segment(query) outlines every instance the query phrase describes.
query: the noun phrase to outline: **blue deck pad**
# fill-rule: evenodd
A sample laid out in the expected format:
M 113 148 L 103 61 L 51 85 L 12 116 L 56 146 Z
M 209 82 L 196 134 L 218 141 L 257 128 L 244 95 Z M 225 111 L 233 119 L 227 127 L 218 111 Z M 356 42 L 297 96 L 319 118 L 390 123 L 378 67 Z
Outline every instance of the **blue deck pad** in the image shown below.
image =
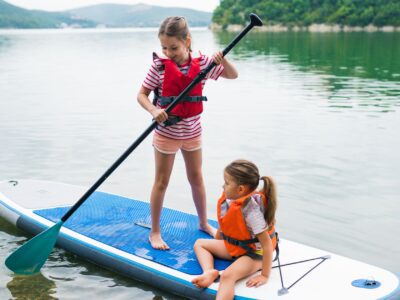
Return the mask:
M 211 238 L 206 234 L 198 229 L 198 220 L 197 216 L 166 208 L 162 208 L 161 227 L 163 238 L 168 244 L 171 249 L 167 251 L 156 250 L 151 247 L 148 240 L 150 229 L 134 224 L 138 222 L 151 225 L 150 208 L 148 203 L 101 192 L 95 192 L 64 224 L 65 227 L 98 241 L 124 251 L 169 267 L 188 274 L 196 275 L 203 273 L 192 248 L 198 238 Z M 69 207 L 36 210 L 35 213 L 51 221 L 56 222 L 66 213 Z M 232 262 L 216 259 L 215 268 L 223 271 Z M 217 222 L 210 220 L 210 224 L 217 227 Z

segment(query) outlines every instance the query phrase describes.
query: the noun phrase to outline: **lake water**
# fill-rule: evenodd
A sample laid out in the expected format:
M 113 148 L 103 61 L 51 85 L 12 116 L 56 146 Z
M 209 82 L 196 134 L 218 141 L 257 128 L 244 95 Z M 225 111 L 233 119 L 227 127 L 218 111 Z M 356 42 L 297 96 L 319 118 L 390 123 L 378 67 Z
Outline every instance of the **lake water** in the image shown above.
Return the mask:
M 250 33 L 228 56 L 240 72 L 239 79 L 232 81 L 223 79 L 207 83 L 205 93 L 209 97 L 203 119 L 204 174 L 207 188 L 209 217 L 216 218 L 216 200 L 221 191 L 223 167 L 236 158 L 250 159 L 258 165 L 262 174 L 275 177 L 279 190 L 278 229 L 282 237 L 346 256 L 396 272 L 400 271 L 400 76 L 400 33 Z M 150 116 L 136 103 L 136 94 L 151 62 L 151 52 L 160 50 L 155 29 L 133 30 L 64 30 L 0 31 L 0 180 L 32 178 L 70 183 L 89 187 L 150 124 Z M 104 299 L 176 299 L 176 297 L 142 283 L 125 278 L 86 262 L 60 249 L 54 251 L 39 275 L 31 277 L 15 277 L 3 264 L 4 258 L 28 238 L 0 218 L 0 299 L 80 299 L 92 297 Z M 152 140 L 148 138 L 103 185 L 101 189 L 143 200 L 148 200 L 154 174 Z M 178 155 L 165 202 L 165 206 L 195 213 L 185 175 L 182 157 Z M 194 49 L 209 54 L 226 46 L 235 34 L 215 33 L 204 29 L 193 31 Z

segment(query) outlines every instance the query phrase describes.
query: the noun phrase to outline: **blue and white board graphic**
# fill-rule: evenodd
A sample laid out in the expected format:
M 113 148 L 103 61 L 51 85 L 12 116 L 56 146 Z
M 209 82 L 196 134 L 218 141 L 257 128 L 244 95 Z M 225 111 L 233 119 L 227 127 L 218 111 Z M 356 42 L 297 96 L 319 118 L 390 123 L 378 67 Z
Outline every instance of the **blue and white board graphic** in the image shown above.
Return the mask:
M 193 245 L 196 239 L 209 237 L 198 229 L 197 216 L 175 210 L 164 208 L 161 221 L 163 236 L 172 249 L 168 251 L 153 250 L 148 243 L 150 212 L 148 203 L 108 193 L 97 191 L 65 222 L 60 232 L 57 245 L 87 260 L 136 280 L 141 281 L 174 294 L 193 299 L 214 299 L 218 286 L 218 281 L 206 289 L 198 289 L 191 284 L 191 280 L 202 272 L 193 250 Z M 400 299 L 400 282 L 399 276 L 383 269 L 341 256 L 280 238 L 280 270 L 276 261 L 273 265 L 273 269 L 269 283 L 258 288 L 247 288 L 245 284 L 246 279 L 238 282 L 235 288 L 235 299 Z M 30 234 L 35 234 L 54 225 L 87 189 L 60 183 L 32 180 L 12 180 L 0 182 L 0 216 Z M 231 263 L 227 261 L 216 260 L 215 267 L 222 271 Z

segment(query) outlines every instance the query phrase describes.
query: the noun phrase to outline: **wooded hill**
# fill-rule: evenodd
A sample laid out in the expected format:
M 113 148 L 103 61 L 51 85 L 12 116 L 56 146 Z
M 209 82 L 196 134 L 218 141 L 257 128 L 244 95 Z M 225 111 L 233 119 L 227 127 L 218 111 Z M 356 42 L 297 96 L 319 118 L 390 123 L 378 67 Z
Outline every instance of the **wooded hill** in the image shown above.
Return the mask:
M 270 25 L 279 24 L 290 26 L 307 26 L 313 24 L 333 24 L 353 26 L 366 26 L 371 24 L 379 27 L 388 25 L 395 26 L 400 26 L 400 0 L 221 0 L 220 4 L 213 13 L 212 22 L 226 27 L 231 24 L 239 24 L 244 25 L 248 20 L 248 15 L 253 12 L 257 14 L 265 23 Z
M 0 28 L 49 28 L 72 27 L 158 27 L 165 18 L 172 15 L 185 16 L 188 21 L 190 26 L 208 26 L 211 22 L 212 13 L 185 8 L 152 6 L 144 4 L 129 5 L 117 4 L 101 4 L 63 11 L 64 12 L 50 12 L 24 9 L 10 4 L 5 1 L 0 0 Z

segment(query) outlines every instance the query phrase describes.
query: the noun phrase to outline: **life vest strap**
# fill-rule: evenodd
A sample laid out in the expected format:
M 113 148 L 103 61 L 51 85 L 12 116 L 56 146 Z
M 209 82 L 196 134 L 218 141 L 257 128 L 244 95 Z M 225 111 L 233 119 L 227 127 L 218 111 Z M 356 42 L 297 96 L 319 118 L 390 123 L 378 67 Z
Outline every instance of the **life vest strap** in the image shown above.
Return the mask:
M 222 238 L 231 244 L 235 245 L 236 246 L 242 247 L 242 245 L 246 245 L 254 243 L 259 242 L 258 238 L 256 238 L 245 240 L 238 240 L 225 235 L 221 231 L 221 234 Z M 271 240 L 277 235 L 276 231 L 274 230 L 269 236 Z
M 169 96 L 171 97 L 163 96 L 159 96 L 155 94 L 155 98 L 154 101 L 157 101 L 160 106 L 166 106 L 173 102 L 176 97 L 177 96 Z M 182 99 L 182 101 L 189 102 L 196 102 L 207 101 L 207 97 L 205 96 L 186 96 L 186 97 Z
M 254 259 L 261 259 L 264 257 L 260 254 L 258 254 L 254 252 L 249 252 L 249 251 L 245 254 L 243 255 L 248 256 Z M 235 257 L 236 260 L 239 257 Z
M 173 100 L 177 97 L 173 96 L 168 97 L 166 96 L 160 96 L 157 88 L 155 91 L 154 89 L 154 95 L 153 102 L 152 100 L 153 105 L 157 105 L 157 103 L 161 106 L 166 106 L 173 102 Z M 183 118 L 175 115 L 169 114 L 168 119 L 164 122 L 164 126 L 169 126 L 174 125 L 181 121 Z M 205 96 L 187 96 L 181 101 L 192 102 L 196 102 L 207 101 L 207 97 Z
M 255 253 L 254 249 L 249 246 L 249 245 L 260 241 L 256 238 L 245 240 L 238 240 L 225 235 L 223 232 L 220 232 L 222 239 L 233 245 L 240 247 L 247 251 L 246 255 L 247 255 L 252 258 L 257 259 L 261 257 L 262 257 L 262 255 Z M 275 236 L 277 238 L 276 249 L 275 247 L 276 253 L 276 255 L 273 261 L 274 261 L 278 258 L 279 254 L 278 241 L 278 237 L 276 232 L 275 230 L 270 234 L 269 235 L 272 240 Z
M 248 248 L 248 245 L 254 243 L 258 242 L 258 239 L 256 238 L 245 240 L 240 240 L 227 236 L 221 232 L 221 237 L 229 243 L 233 245 L 238 246 L 244 248 L 246 245 Z
M 276 238 L 275 254 L 275 259 L 274 257 L 273 262 L 277 260 L 278 260 L 279 263 L 279 256 L 280 252 L 279 245 L 279 238 L 278 233 L 274 231 L 273 233 Z

